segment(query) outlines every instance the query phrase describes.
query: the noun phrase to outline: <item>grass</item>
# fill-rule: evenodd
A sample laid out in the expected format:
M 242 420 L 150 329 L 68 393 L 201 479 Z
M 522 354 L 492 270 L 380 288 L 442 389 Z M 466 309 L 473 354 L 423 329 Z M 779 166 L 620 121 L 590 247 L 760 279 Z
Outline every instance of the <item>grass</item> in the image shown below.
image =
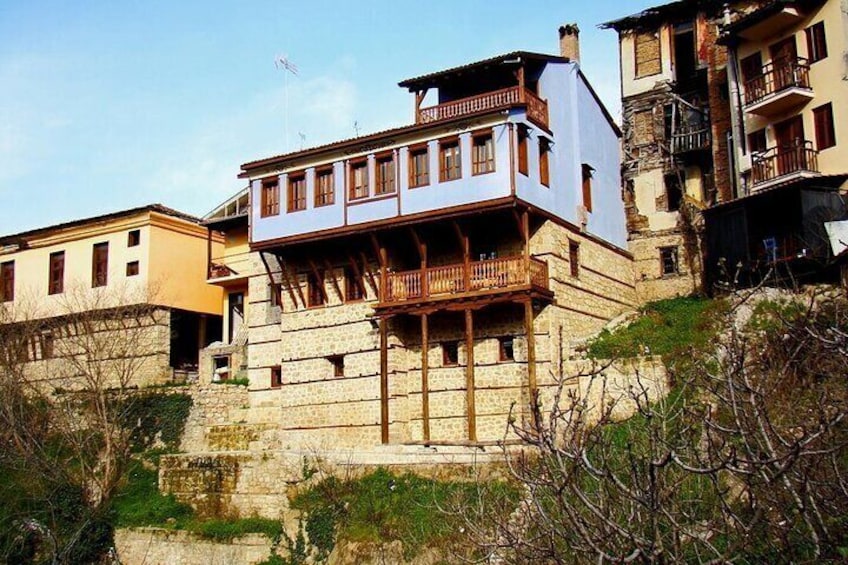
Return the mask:
M 699 349 L 707 345 L 714 334 L 714 322 L 720 309 L 719 303 L 706 299 L 697 297 L 686 297 L 659 301 L 647 304 L 641 311 L 641 316 L 628 326 L 616 329 L 612 332 L 605 330 L 589 344 L 588 351 L 589 356 L 596 359 L 609 359 L 630 357 L 648 354 L 662 356 L 667 359 L 683 353 L 693 347 Z
M 250 382 L 249 377 L 243 377 L 239 378 L 236 378 L 217 381 L 213 381 L 213 384 L 229 385 L 242 386 L 249 386 Z

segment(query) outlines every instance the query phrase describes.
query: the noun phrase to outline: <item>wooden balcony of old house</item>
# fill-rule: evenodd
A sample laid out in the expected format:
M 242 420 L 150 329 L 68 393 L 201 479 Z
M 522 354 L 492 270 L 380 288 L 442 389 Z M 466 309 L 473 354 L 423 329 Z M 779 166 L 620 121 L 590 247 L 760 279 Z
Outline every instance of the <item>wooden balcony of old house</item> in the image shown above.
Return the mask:
M 745 111 L 751 113 L 766 117 L 778 115 L 813 98 L 814 94 L 809 78 L 809 65 L 806 59 L 799 57 L 776 60 L 767 64 L 762 67 L 762 72 L 746 80 L 744 84 L 744 97 Z
M 230 286 L 244 282 L 248 279 L 250 263 L 249 254 L 246 250 L 239 253 L 210 258 L 208 265 L 207 283 L 225 286 Z
M 547 129 L 549 124 L 547 103 L 525 87 L 519 86 L 514 86 L 501 89 L 422 108 L 418 108 L 416 114 L 416 124 L 430 123 L 459 118 L 518 106 L 522 106 L 526 108 L 528 120 Z

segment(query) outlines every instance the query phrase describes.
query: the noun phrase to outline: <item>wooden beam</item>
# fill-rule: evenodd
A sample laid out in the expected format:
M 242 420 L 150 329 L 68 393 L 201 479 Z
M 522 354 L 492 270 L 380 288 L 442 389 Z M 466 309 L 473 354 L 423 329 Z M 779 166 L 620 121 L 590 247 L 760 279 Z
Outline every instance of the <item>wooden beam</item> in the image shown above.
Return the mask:
M 304 296 L 303 291 L 300 284 L 298 280 L 296 271 L 291 273 L 292 286 L 296 291 L 304 308 L 308 307 L 306 300 Z M 288 280 L 288 266 L 284 261 L 280 260 L 281 269 L 286 273 L 286 277 Z
M 336 292 L 341 303 L 344 303 L 344 296 L 337 279 L 335 275 L 335 272 L 328 259 L 324 258 L 324 263 L 326 271 L 324 271 L 330 274 L 331 283 Z
M 517 209 L 513 208 L 512 210 L 512 214 L 515 224 L 517 231 L 518 236 L 523 240 L 524 236 L 524 227 L 523 220 L 522 216 Z
M 364 252 L 360 250 L 360 257 L 363 263 L 363 271 L 367 277 L 369 283 L 372 288 L 375 295 L 379 297 L 379 290 L 375 278 L 372 273 L 368 268 L 368 261 L 366 256 Z
M 381 268 L 380 277 L 380 287 L 379 296 L 380 301 L 385 301 L 387 285 L 388 267 L 388 256 L 386 246 L 380 246 L 379 251 L 379 260 Z
M 522 215 L 522 234 L 524 242 L 524 253 L 525 273 L 526 281 L 529 285 L 530 279 L 530 228 L 529 211 L 525 209 Z
M 347 252 L 347 257 L 351 268 L 354 274 L 356 280 L 355 281 L 361 292 L 363 297 L 367 296 L 366 295 L 365 281 L 363 275 L 363 274 L 351 253 Z M 375 293 L 376 295 L 376 288 Z
M 298 307 L 298 301 L 294 292 L 293 285 L 292 281 L 290 280 L 288 272 L 283 261 L 278 257 L 277 257 L 283 277 L 283 279 L 290 297 L 295 309 L 299 308 Z
M 371 242 L 373 249 L 381 267 L 382 268 L 384 266 L 383 259 L 381 252 L 382 247 L 379 242 L 375 233 L 373 231 L 369 233 L 369 238 Z
M 382 316 L 379 320 L 380 344 L 380 398 L 381 420 L 381 440 L 382 444 L 389 444 L 389 400 L 388 377 L 388 334 L 387 327 L 388 319 Z
M 464 239 L 464 235 L 462 230 L 459 224 L 456 220 L 452 220 L 451 223 L 454 232 L 457 238 L 458 243 L 461 249 L 463 247 Z
M 271 269 L 264 252 L 260 252 L 260 257 L 266 270 L 266 272 L 269 278 L 272 289 L 272 292 L 276 293 L 279 300 L 281 296 L 279 285 L 275 280 L 272 273 Z M 280 263 L 279 258 L 277 263 Z
M 429 338 L 428 315 L 425 313 L 421 315 L 421 330 L 422 338 L 421 342 L 422 356 L 421 382 L 422 398 L 423 437 L 425 442 L 430 440 L 429 409 L 429 386 L 428 377 L 429 361 L 428 357 L 429 347 Z
M 313 261 L 311 259 L 307 259 L 308 264 L 312 273 L 315 278 L 316 284 L 325 304 L 328 302 L 328 297 L 326 291 L 324 287 L 324 277 L 321 275 Z
M 418 235 L 414 227 L 408 227 L 420 259 L 421 279 L 421 296 L 426 298 L 429 294 L 427 271 L 427 246 Z
M 472 310 L 466 308 L 465 313 L 466 362 L 466 400 L 467 410 L 468 440 L 473 442 L 477 441 L 476 428 L 475 384 L 474 369 L 474 352 L 473 317 Z
M 524 304 L 524 321 L 527 346 L 528 386 L 531 418 L 533 419 L 531 423 L 534 429 L 538 429 L 538 422 L 536 422 L 536 406 L 538 401 L 536 363 L 535 332 L 532 299 L 528 299 Z

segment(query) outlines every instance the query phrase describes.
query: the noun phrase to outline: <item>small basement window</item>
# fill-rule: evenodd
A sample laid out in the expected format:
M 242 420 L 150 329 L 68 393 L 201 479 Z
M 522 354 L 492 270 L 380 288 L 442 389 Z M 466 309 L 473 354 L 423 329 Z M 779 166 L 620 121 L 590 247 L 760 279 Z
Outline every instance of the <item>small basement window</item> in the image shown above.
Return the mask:
M 343 377 L 345 368 L 343 355 L 335 355 L 327 357 L 327 360 L 331 363 L 333 376 L 336 377 Z
M 458 341 L 442 342 L 443 366 L 454 366 L 458 365 Z
M 670 247 L 664 247 L 660 248 L 661 271 L 663 276 L 674 275 L 679 274 L 678 248 L 675 245 Z
M 506 336 L 498 338 L 499 346 L 499 361 L 503 362 L 510 361 L 514 361 L 514 336 Z
M 230 376 L 230 356 L 226 355 L 218 356 L 213 357 L 213 371 L 212 382 L 219 382 L 228 380 Z
M 271 367 L 271 379 L 270 386 L 273 388 L 277 388 L 281 387 L 282 383 L 282 378 L 281 367 L 279 365 Z

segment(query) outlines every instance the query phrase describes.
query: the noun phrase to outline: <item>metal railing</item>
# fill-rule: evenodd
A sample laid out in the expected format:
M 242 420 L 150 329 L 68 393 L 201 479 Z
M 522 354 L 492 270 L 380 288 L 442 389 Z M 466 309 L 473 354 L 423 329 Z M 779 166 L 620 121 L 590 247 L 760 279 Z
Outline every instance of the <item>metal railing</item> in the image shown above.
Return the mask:
M 764 65 L 761 74 L 745 81 L 745 105 L 751 105 L 761 101 L 770 96 L 792 87 L 811 89 L 809 81 L 809 65 L 806 59 L 798 57 L 793 59 L 783 59 Z

